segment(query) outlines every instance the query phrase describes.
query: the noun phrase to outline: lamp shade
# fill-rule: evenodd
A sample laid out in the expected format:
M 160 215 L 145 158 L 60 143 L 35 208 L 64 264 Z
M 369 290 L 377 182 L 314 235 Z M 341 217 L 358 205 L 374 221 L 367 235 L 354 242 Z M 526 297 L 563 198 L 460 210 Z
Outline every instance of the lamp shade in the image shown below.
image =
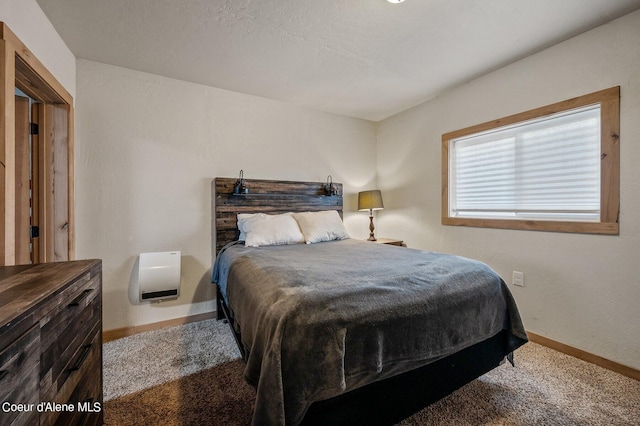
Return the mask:
M 381 190 L 371 190 L 367 191 L 359 192 L 358 197 L 358 210 L 379 210 L 384 208 L 381 194 Z

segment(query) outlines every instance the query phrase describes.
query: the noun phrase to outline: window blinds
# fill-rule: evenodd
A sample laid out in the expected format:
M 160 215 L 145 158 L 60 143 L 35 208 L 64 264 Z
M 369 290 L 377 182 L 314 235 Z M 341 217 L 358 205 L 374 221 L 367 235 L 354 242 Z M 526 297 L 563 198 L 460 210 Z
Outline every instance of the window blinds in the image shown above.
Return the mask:
M 486 132 L 469 135 L 453 140 L 449 166 L 450 174 L 450 213 L 451 217 L 500 218 L 599 221 L 600 214 L 600 105 L 596 105 L 564 112 Z

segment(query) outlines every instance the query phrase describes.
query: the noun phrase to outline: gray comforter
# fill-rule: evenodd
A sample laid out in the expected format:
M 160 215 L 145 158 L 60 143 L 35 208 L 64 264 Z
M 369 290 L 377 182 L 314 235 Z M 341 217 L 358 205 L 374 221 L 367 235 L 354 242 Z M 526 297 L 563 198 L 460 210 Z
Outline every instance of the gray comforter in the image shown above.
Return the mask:
M 254 424 L 299 424 L 311 402 L 327 399 L 356 388 L 427 364 L 507 330 L 511 333 L 509 352 L 526 342 L 527 338 L 514 301 L 503 280 L 485 264 L 462 257 L 353 240 L 344 240 L 324 243 L 251 248 L 238 244 L 226 247 L 217 257 L 214 269 L 214 281 L 219 283 L 235 319 L 248 355 L 244 378 L 257 389 Z

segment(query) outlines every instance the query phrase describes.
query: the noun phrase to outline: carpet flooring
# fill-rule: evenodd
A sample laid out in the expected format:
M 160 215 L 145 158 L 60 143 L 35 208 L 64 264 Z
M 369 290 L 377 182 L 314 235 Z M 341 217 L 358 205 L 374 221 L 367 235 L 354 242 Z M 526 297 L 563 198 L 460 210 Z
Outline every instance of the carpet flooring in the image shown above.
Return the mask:
M 104 344 L 104 420 L 106 425 L 248 425 L 251 421 L 255 391 L 242 380 L 244 367 L 227 324 L 213 320 L 195 323 L 144 333 Z M 400 422 L 399 426 L 424 425 L 476 426 L 481 425 L 621 425 L 640 425 L 640 382 L 533 343 L 528 343 L 515 352 L 515 368 L 506 363 L 444 398 Z

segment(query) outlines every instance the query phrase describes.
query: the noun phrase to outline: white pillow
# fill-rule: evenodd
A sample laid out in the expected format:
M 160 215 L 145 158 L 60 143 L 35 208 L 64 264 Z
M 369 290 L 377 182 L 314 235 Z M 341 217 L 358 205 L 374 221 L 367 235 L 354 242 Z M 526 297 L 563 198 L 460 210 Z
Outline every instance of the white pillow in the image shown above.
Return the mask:
M 336 210 L 330 210 L 328 211 L 294 213 L 293 216 L 298 223 L 307 244 L 320 242 L 347 239 L 351 237 L 346 230 L 340 217 Z
M 243 225 L 245 221 L 249 218 L 261 215 L 263 216 L 266 214 L 262 213 L 258 213 L 254 214 L 237 214 L 237 226 L 240 232 L 239 239 L 239 241 L 245 241 L 246 236 L 243 230 Z
M 248 219 L 255 218 L 263 218 L 268 215 L 264 213 L 241 213 L 237 215 L 237 226 L 240 232 L 238 240 L 241 241 L 245 241 L 246 238 L 244 230 L 244 224 Z M 292 214 L 291 212 L 286 214 Z
M 297 222 L 290 213 L 271 215 L 261 213 L 256 214 L 238 214 L 238 225 L 240 230 L 244 235 L 245 246 L 252 247 L 256 247 L 274 245 L 291 244 L 304 243 L 304 237 Z

